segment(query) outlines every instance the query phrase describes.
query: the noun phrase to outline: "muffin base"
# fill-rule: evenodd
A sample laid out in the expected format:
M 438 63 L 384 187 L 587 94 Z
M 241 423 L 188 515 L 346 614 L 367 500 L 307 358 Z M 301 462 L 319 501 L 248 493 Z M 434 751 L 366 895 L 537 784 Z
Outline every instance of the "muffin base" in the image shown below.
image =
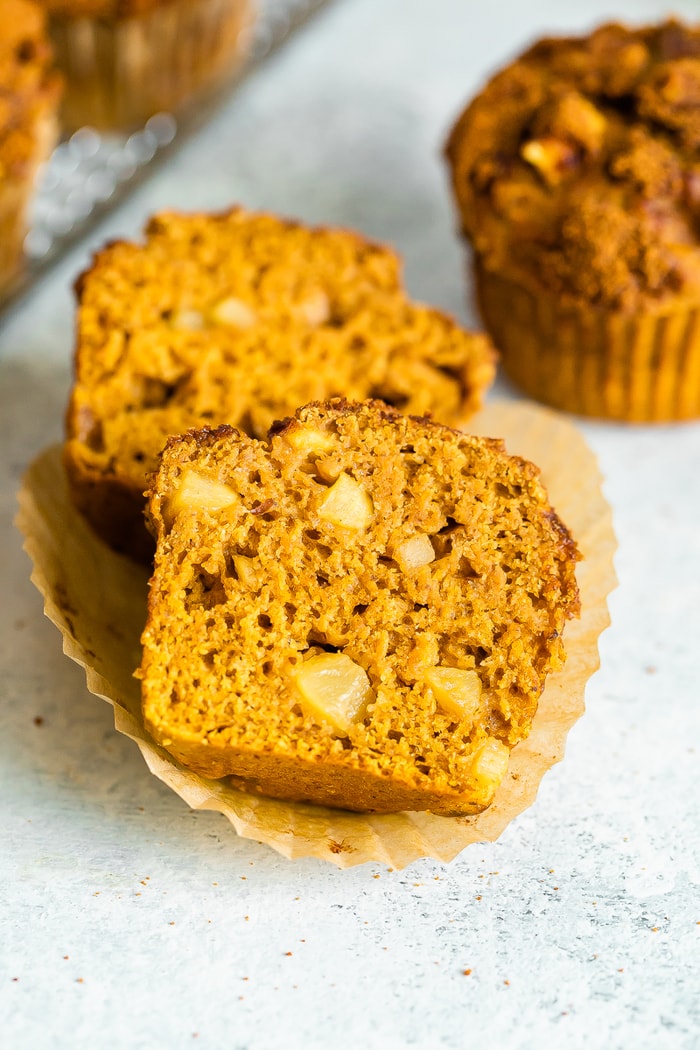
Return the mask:
M 700 417 L 700 308 L 686 305 L 653 313 L 632 314 L 560 303 L 554 296 L 536 295 L 521 285 L 491 273 L 477 259 L 474 269 L 478 306 L 485 325 L 500 352 L 504 371 L 513 382 L 532 398 L 571 413 L 626 422 L 671 422 Z
M 49 28 L 57 64 L 64 74 L 66 83 L 62 112 L 63 127 L 69 132 L 86 125 L 102 130 L 135 128 L 157 112 L 176 110 L 201 92 L 214 90 L 236 71 L 244 52 L 245 30 L 253 20 L 251 0 L 175 0 L 143 15 L 116 21 L 95 18 L 65 19 L 55 14 L 50 20 Z

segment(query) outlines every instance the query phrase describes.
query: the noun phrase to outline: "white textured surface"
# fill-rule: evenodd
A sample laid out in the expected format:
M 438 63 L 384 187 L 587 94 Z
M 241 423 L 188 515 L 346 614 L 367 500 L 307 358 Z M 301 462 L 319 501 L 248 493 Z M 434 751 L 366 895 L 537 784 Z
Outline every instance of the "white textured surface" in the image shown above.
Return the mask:
M 610 599 L 614 625 L 602 638 L 603 667 L 587 688 L 588 713 L 571 734 L 566 761 L 546 777 L 536 804 L 510 826 L 497 845 L 470 848 L 449 866 L 422 861 L 399 873 L 372 864 L 343 872 L 314 861 L 288 862 L 262 846 L 237 839 L 222 818 L 188 809 L 147 773 L 136 748 L 111 729 L 111 710 L 86 693 L 82 673 L 62 656 L 57 631 L 44 619 L 12 521 L 20 471 L 37 450 L 60 437 L 70 372 L 72 309 L 70 286 L 93 248 L 114 235 L 136 235 L 145 217 L 157 207 L 220 207 L 236 200 L 313 220 L 345 223 L 394 242 L 405 253 L 410 290 L 469 319 L 463 296 L 463 267 L 439 152 L 449 122 L 487 73 L 543 31 L 589 26 L 611 14 L 647 21 L 667 11 L 657 0 L 483 3 L 470 0 L 341 0 L 247 84 L 235 100 L 6 319 L 0 332 L 0 778 L 4 812 L 0 859 L 0 1011 L 3 1047 L 242 1048 L 354 1046 L 439 1048 L 602 1047 L 696 1048 L 700 1043 L 700 612 L 700 425 L 636 429 L 589 423 L 583 429 L 599 456 L 619 535 L 619 588 Z M 679 14 L 697 15 L 697 3 L 677 1 Z

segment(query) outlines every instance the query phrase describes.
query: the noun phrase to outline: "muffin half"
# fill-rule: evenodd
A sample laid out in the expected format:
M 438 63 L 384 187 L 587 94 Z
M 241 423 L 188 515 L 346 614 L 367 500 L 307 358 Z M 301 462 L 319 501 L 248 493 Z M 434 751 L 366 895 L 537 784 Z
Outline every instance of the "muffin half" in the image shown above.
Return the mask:
M 263 436 L 271 423 L 311 400 L 340 395 L 356 399 L 376 396 L 408 412 L 429 412 L 451 424 L 475 412 L 493 376 L 495 355 L 487 338 L 462 331 L 448 315 L 410 301 L 401 284 L 399 258 L 392 252 L 348 231 L 313 228 L 237 209 L 220 215 L 159 215 L 149 223 L 145 244 L 116 243 L 102 251 L 80 281 L 75 383 L 68 412 L 67 469 L 75 501 L 107 542 L 138 557 L 150 558 L 154 544 L 143 523 L 144 490 L 167 438 L 193 427 L 228 423 L 252 435 Z
M 567 619 L 577 614 L 576 545 L 550 505 L 534 465 L 505 453 L 502 442 L 467 436 L 426 419 L 408 417 L 379 402 L 352 404 L 340 400 L 306 406 L 259 441 L 227 426 L 193 431 L 169 441 L 150 491 L 149 511 L 158 541 L 141 670 L 144 720 L 154 739 L 188 767 L 209 778 L 235 777 L 238 785 L 271 796 L 364 811 L 428 810 L 440 814 L 474 814 L 489 805 L 507 768 L 510 749 L 527 736 L 547 674 L 561 665 L 564 653 L 561 635 Z

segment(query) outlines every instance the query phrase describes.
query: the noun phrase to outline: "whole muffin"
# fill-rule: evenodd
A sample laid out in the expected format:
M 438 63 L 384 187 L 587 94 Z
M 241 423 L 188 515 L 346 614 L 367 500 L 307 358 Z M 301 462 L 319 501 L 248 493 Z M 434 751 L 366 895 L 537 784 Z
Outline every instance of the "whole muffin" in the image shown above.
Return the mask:
M 528 395 L 570 412 L 627 421 L 677 420 L 700 416 L 700 29 L 671 21 L 637 29 L 611 23 L 582 38 L 543 39 L 492 79 L 461 116 L 451 133 L 446 150 L 464 234 L 473 247 L 476 291 L 483 318 L 501 352 L 505 371 Z
M 47 11 L 57 61 L 68 82 L 63 107 L 63 124 L 68 131 L 87 125 L 102 129 L 127 129 L 141 124 L 156 112 L 176 110 L 202 92 L 215 89 L 235 70 L 242 52 L 246 29 L 252 20 L 252 0 L 40 0 Z
M 60 77 L 52 70 L 51 51 L 45 33 L 44 14 L 37 6 L 27 0 L 0 0 L 0 290 L 11 282 L 20 269 L 27 226 L 27 211 L 33 192 L 39 167 L 48 157 L 56 140 L 58 127 L 56 113 L 60 95 Z

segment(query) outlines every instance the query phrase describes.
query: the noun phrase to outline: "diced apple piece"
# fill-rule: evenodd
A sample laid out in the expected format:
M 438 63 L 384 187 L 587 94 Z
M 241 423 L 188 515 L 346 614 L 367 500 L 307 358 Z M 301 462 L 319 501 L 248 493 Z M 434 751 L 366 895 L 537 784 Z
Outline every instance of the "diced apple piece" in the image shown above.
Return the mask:
M 204 328 L 204 318 L 201 312 L 193 309 L 180 309 L 171 316 L 170 321 L 172 327 L 182 330 L 196 331 Z
M 186 472 L 181 476 L 179 485 L 170 498 L 164 514 L 165 519 L 172 523 L 177 516 L 184 512 L 204 512 L 215 514 L 238 501 L 238 495 L 227 485 L 207 478 L 191 470 Z
M 548 185 L 555 186 L 560 182 L 575 159 L 575 150 L 567 143 L 553 137 L 545 137 L 541 139 L 532 139 L 523 145 L 520 152 L 525 161 L 537 170 Z
M 237 576 L 241 583 L 250 590 L 258 590 L 259 579 L 256 567 L 256 560 L 247 556 L 239 555 L 234 555 L 232 559 Z
M 494 738 L 490 737 L 477 753 L 473 761 L 471 772 L 473 777 L 477 780 L 480 794 L 483 792 L 484 799 L 490 802 L 507 771 L 510 752 L 506 745 Z
M 437 666 L 428 669 L 425 674 L 425 682 L 431 690 L 437 702 L 444 712 L 457 720 L 476 717 L 481 699 L 481 682 L 477 671 L 443 666 Z
M 417 534 L 400 543 L 394 550 L 393 556 L 403 573 L 409 573 L 435 560 L 435 552 L 428 534 Z
M 329 723 L 339 735 L 346 735 L 352 724 L 359 720 L 363 709 L 372 694 L 369 679 L 365 671 L 345 654 L 324 652 L 302 663 L 295 672 L 295 684 L 304 713 L 319 723 Z
M 300 302 L 296 308 L 296 312 L 298 316 L 312 326 L 319 326 L 327 322 L 330 316 L 330 303 L 327 295 L 320 287 L 310 292 L 302 302 Z
M 320 506 L 319 513 L 321 518 L 334 524 L 358 531 L 366 529 L 372 521 L 373 515 L 373 507 L 371 499 L 359 482 L 343 471 L 329 489 Z
M 317 459 L 314 464 L 314 471 L 321 480 L 329 484 L 336 481 L 342 471 L 342 460 L 340 456 L 331 454 Z
M 284 433 L 284 439 L 292 448 L 305 454 L 328 452 L 335 448 L 336 444 L 333 437 L 311 426 L 300 425 L 295 422 Z
M 219 302 L 212 308 L 211 313 L 213 320 L 219 324 L 244 329 L 251 327 L 257 322 L 257 314 L 249 305 L 239 298 L 231 296 Z

